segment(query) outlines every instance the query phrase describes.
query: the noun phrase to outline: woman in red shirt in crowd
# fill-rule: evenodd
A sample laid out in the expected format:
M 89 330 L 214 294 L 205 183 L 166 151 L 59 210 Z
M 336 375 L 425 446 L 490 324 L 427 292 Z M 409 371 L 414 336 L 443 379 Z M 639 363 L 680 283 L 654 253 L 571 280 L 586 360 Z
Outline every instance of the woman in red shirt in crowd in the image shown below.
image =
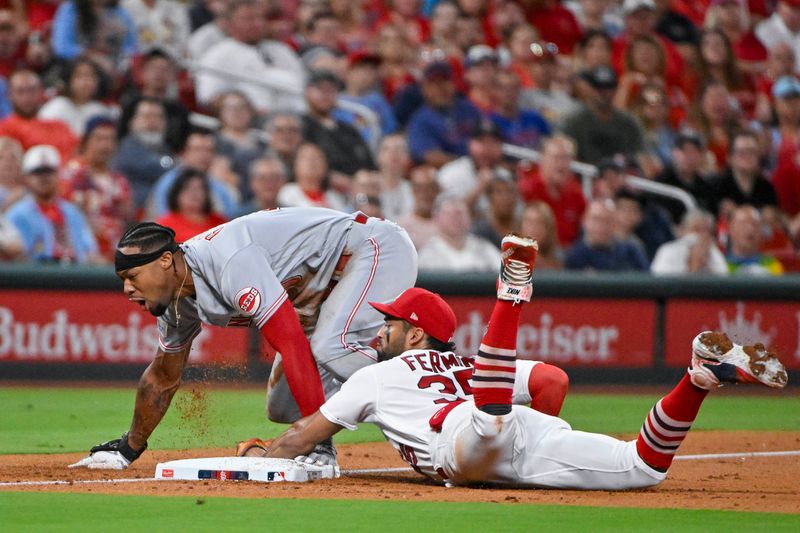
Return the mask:
M 169 193 L 167 200 L 169 212 L 155 221 L 160 224 L 172 228 L 175 232 L 175 241 L 180 242 L 185 242 L 196 235 L 225 222 L 225 219 L 213 212 L 208 178 L 200 171 L 190 168 L 185 168 L 176 179 Z

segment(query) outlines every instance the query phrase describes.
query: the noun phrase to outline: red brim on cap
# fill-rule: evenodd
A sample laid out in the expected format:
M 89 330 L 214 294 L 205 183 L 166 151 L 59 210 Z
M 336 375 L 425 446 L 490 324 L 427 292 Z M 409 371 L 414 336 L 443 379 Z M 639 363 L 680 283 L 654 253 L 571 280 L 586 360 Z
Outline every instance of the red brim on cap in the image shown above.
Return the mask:
M 390 305 L 377 302 L 368 302 L 370 306 L 371 306 L 381 313 L 388 316 L 399 318 L 397 312 L 393 311 Z

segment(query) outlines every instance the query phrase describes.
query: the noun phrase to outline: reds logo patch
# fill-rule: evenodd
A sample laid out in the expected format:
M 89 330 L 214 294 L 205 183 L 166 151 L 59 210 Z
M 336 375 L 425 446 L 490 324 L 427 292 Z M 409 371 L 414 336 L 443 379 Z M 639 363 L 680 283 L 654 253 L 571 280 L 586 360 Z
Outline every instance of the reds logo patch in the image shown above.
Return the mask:
M 261 296 L 258 290 L 253 287 L 246 287 L 238 292 L 236 296 L 237 305 L 244 314 L 251 315 L 259 308 L 261 301 Z

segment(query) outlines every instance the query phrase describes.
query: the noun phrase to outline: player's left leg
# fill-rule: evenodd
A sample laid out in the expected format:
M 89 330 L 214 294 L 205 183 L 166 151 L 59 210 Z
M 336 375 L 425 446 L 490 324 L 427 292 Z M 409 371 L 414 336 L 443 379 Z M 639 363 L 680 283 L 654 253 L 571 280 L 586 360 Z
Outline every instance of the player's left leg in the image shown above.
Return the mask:
M 518 434 L 516 418 L 512 409 L 512 403 L 516 373 L 516 341 L 523 302 L 529 301 L 532 293 L 531 280 L 538 246 L 533 240 L 511 235 L 503 238 L 502 253 L 503 260 L 498 287 L 498 297 L 474 362 L 472 385 L 474 404 L 467 403 L 456 408 L 445 421 L 439 443 L 447 443 L 436 459 L 446 476 L 456 483 L 483 482 L 503 482 L 512 478 L 508 470 Z

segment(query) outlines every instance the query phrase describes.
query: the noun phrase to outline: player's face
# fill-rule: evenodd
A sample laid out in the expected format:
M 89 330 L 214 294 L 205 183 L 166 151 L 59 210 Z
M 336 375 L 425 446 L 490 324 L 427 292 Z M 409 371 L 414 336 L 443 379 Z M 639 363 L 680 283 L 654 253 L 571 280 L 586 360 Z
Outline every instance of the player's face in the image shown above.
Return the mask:
M 406 345 L 406 335 L 409 329 L 407 323 L 401 320 L 386 317 L 384 325 L 378 333 L 378 345 L 377 349 L 379 361 L 384 361 L 400 355 L 408 349 Z
M 136 303 L 156 317 L 163 315 L 172 299 L 173 289 L 173 274 L 171 268 L 172 255 L 167 252 L 159 259 L 150 263 L 116 273 L 123 282 L 123 291 L 130 301 Z M 138 252 L 138 248 L 122 248 L 122 252 L 128 254 Z

